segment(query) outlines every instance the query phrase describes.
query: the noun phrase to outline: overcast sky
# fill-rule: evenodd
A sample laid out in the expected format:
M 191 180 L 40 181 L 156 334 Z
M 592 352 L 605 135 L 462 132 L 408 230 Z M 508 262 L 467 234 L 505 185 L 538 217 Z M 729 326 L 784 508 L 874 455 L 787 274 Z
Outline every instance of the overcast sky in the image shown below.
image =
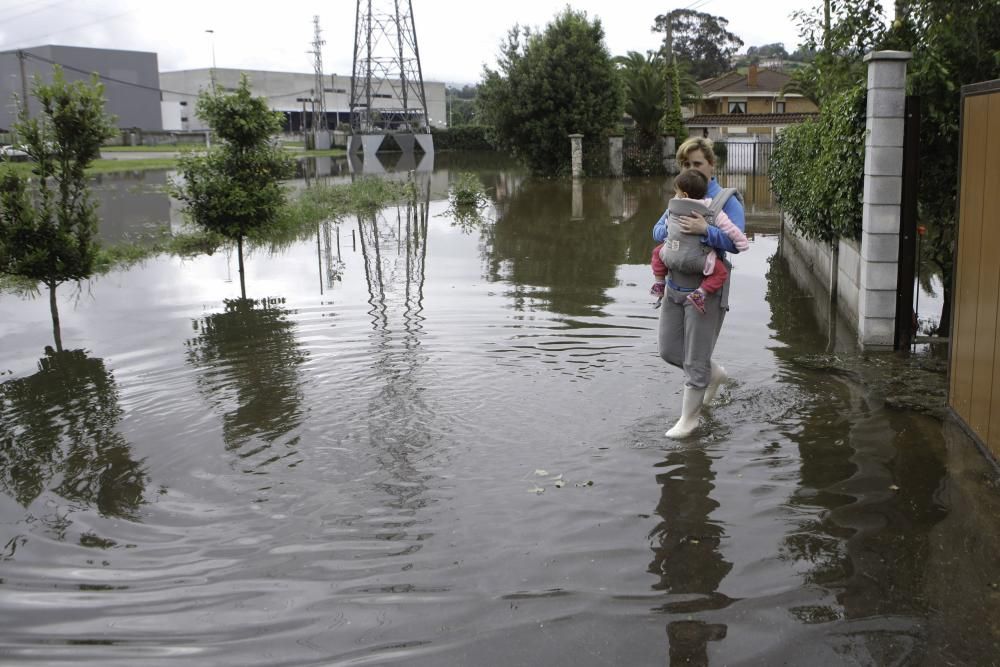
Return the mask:
M 312 17 L 318 14 L 326 43 L 323 49 L 324 73 L 351 74 L 356 2 L 350 0 L 281 2 L 249 0 L 240 3 L 181 0 L 0 0 L 0 50 L 48 44 L 130 49 L 158 52 L 161 71 L 211 67 L 213 36 L 204 31 L 213 30 L 217 67 L 312 72 Z M 655 16 L 669 10 L 697 5 L 696 9 L 727 18 L 730 30 L 740 36 L 748 46 L 782 41 L 790 52 L 799 42 L 796 26 L 789 15 L 795 10 L 815 8 L 821 0 L 709 0 L 668 3 L 639 0 L 505 0 L 501 2 L 438 0 L 412 0 L 424 79 L 452 83 L 477 83 L 484 64 L 494 67 L 499 45 L 507 30 L 516 23 L 543 28 L 566 4 L 601 19 L 611 55 L 657 48 L 663 36 L 651 31 Z

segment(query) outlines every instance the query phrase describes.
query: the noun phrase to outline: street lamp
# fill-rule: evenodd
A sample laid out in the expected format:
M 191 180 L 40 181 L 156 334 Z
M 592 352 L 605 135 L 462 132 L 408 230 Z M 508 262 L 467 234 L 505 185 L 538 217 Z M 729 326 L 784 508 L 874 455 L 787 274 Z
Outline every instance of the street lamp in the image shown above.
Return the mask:
M 204 31 L 210 35 L 212 58 L 212 68 L 210 76 L 213 94 L 216 92 L 216 65 L 215 46 L 214 29 L 207 29 Z

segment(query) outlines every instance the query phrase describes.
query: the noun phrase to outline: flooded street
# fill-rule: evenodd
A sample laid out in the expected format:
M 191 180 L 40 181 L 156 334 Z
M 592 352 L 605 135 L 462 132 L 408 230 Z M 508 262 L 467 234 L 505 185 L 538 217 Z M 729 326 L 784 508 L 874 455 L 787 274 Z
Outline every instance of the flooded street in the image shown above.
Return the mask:
M 656 312 L 649 297 L 651 228 L 667 201 L 663 180 L 534 180 L 494 155 L 438 154 L 433 174 L 420 174 L 418 201 L 366 218 L 321 225 L 314 236 L 274 253 L 258 250 L 247 260 L 247 302 L 240 301 L 236 257 L 223 252 L 188 260 L 164 256 L 59 292 L 64 354 L 45 352 L 53 341 L 48 299 L 0 294 L 0 662 L 7 664 L 204 665 L 1000 665 L 1000 497 L 994 470 L 955 424 L 886 405 L 858 375 L 813 367 L 801 360 L 828 350 L 828 334 L 782 256 L 776 216 L 756 205 L 748 222 L 751 251 L 734 258 L 732 306 L 715 353 L 732 378 L 692 439 L 678 443 L 663 436 L 679 412 L 683 377 L 656 355 Z M 150 172 L 100 179 L 105 243 L 182 225 L 176 205 L 156 190 L 168 175 Z M 448 211 L 447 184 L 463 171 L 477 173 L 496 202 L 485 225 L 458 225 Z M 333 183 L 351 180 L 345 162 L 327 159 L 306 173 Z

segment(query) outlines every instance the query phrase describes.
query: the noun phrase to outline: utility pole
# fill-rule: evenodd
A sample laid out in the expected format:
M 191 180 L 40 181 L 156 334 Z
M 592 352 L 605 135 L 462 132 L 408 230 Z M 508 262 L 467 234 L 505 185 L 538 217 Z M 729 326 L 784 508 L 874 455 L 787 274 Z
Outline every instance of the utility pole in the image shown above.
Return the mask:
M 673 16 L 676 10 L 672 10 L 666 14 L 666 65 L 668 74 L 666 78 L 667 84 L 666 96 L 667 110 L 673 108 L 673 90 L 672 79 L 673 75 L 672 28 L 672 22 Z
M 209 34 L 210 38 L 212 58 L 212 67 L 210 77 L 213 95 L 216 93 L 216 65 L 215 46 L 214 29 L 208 29 L 204 31 Z
M 22 93 L 22 98 L 20 106 L 20 110 L 21 120 L 27 120 L 30 116 L 28 90 L 25 61 L 27 56 L 23 50 L 18 50 L 17 55 L 19 61 L 20 77 Z
M 313 48 L 311 52 L 314 56 L 314 82 L 313 135 L 315 139 L 318 133 L 328 130 L 327 112 L 325 96 L 325 91 L 322 56 L 322 47 L 326 42 L 321 37 L 320 18 L 317 14 L 313 16 L 314 29 L 314 40 L 312 44 Z M 314 105 L 317 100 L 319 103 L 318 108 Z
M 824 52 L 829 52 L 830 46 L 831 18 L 831 0 L 824 0 L 824 25 L 823 46 Z

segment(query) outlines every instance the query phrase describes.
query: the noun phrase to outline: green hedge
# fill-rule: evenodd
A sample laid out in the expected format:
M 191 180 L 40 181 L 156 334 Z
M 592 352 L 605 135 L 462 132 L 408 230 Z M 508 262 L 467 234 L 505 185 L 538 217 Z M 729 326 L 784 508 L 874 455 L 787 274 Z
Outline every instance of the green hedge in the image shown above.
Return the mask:
M 435 150 L 495 150 L 487 139 L 487 127 L 470 125 L 442 129 L 432 128 Z
M 865 152 L 866 88 L 859 85 L 832 98 L 824 105 L 819 118 L 788 127 L 778 137 L 770 163 L 770 176 L 772 189 L 781 208 L 790 215 L 797 231 L 807 238 L 829 243 L 842 238 L 861 239 L 863 180 Z

